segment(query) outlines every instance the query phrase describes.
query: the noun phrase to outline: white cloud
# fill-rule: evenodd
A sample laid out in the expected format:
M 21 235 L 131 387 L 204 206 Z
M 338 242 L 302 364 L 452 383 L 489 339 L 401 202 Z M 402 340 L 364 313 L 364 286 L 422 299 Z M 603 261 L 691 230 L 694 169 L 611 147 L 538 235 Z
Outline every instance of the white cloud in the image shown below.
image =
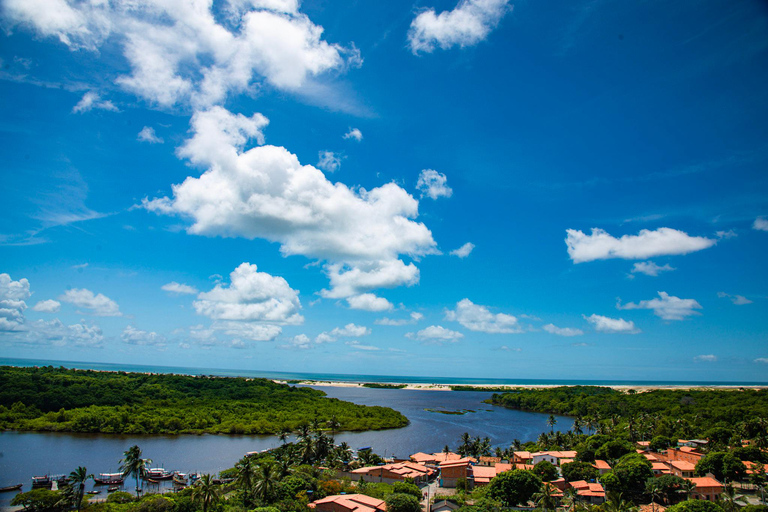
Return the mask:
M 419 321 L 423 318 L 423 314 L 416 312 L 412 312 L 409 319 L 396 319 L 384 318 L 378 319 L 374 322 L 378 325 L 391 326 L 400 326 L 417 323 Z
M 590 316 L 582 315 L 585 319 L 594 326 L 596 331 L 608 333 L 620 333 L 635 334 L 641 332 L 640 330 L 636 328 L 634 322 L 630 321 L 626 321 L 622 318 L 616 319 L 594 314 Z
M 422 341 L 435 342 L 456 342 L 465 336 L 462 333 L 441 327 L 443 326 L 433 325 L 414 333 L 407 333 L 406 337 Z
M 638 303 L 617 304 L 617 308 L 623 310 L 647 309 L 653 310 L 656 315 L 666 320 L 683 320 L 685 317 L 700 314 L 694 310 L 703 308 L 695 299 L 681 299 L 675 296 L 671 296 L 665 292 L 658 292 L 659 298 L 641 301 Z
M 738 236 L 736 232 L 733 230 L 729 230 L 727 231 L 718 231 L 715 233 L 718 239 L 729 239 L 734 238 Z
M 314 345 L 310 338 L 304 334 L 300 334 L 286 340 L 289 345 L 283 345 L 283 348 L 291 348 L 308 349 L 313 347 Z
M 694 357 L 694 361 L 697 362 L 716 362 L 718 358 L 714 355 L 710 354 L 706 355 L 699 355 Z
M 125 327 L 121 335 L 121 339 L 123 343 L 135 345 L 148 346 L 156 346 L 161 347 L 165 346 L 165 338 L 155 332 L 150 332 L 137 329 L 130 325 Z
M 0 273 L 0 332 L 10 332 L 22 330 L 25 322 L 24 311 L 27 307 L 26 301 L 31 295 L 29 282 L 25 277 L 16 281 L 12 280 L 9 274 L 5 273 Z
M 505 345 L 502 346 L 498 349 L 502 351 L 506 351 L 521 352 L 522 350 L 523 349 L 516 347 L 509 347 Z
M 101 293 L 95 294 L 91 291 L 87 289 L 78 289 L 74 288 L 67 291 L 58 298 L 60 301 L 72 304 L 77 307 L 90 310 L 93 315 L 106 317 L 117 316 L 122 316 L 118 304 Z
M 733 305 L 743 305 L 752 304 L 753 301 L 743 296 L 739 295 L 734 295 L 728 294 L 724 292 L 718 292 L 717 294 L 719 298 L 726 298 L 732 301 Z
M 146 126 L 144 126 L 137 136 L 137 140 L 143 142 L 147 142 L 151 144 L 163 143 L 164 141 L 162 138 L 156 135 L 154 128 Z
M 575 328 L 564 328 L 558 327 L 552 324 L 547 324 L 542 327 L 545 331 L 554 334 L 561 336 L 569 337 L 582 335 L 584 334 L 582 330 Z
M 104 339 L 103 333 L 100 327 L 94 324 L 89 325 L 83 320 L 79 323 L 67 326 L 58 319 L 47 321 L 39 320 L 28 324 L 28 329 L 17 338 L 18 342 L 35 345 L 72 346 L 90 348 L 102 348 Z
M 462 259 L 468 257 L 476 246 L 469 242 L 467 242 L 459 248 L 454 250 L 449 253 Z
M 97 93 L 92 91 L 87 91 L 77 104 L 72 108 L 72 113 L 84 113 L 94 109 L 106 110 L 114 112 L 118 111 L 117 107 L 110 101 L 102 101 Z
M 447 320 L 459 322 L 463 326 L 473 331 L 488 333 L 516 333 L 523 332 L 516 317 L 502 313 L 494 314 L 489 311 L 487 307 L 472 303 L 469 299 L 465 298 L 458 302 L 455 310 L 447 310 L 445 316 Z
M 43 300 L 36 303 L 32 310 L 37 312 L 54 313 L 59 312 L 61 305 L 57 300 Z
M 446 175 L 431 169 L 426 169 L 421 171 L 418 179 L 416 188 L 421 192 L 421 197 L 427 196 L 434 200 L 438 199 L 440 197 L 444 197 L 448 198 L 452 196 L 453 191 L 447 184 L 447 179 Z
M 757 358 L 752 362 L 764 364 L 768 364 L 768 357 L 763 357 L 765 358 Z
M 475 45 L 484 40 L 497 25 L 505 14 L 512 9 L 508 4 L 508 0 L 460 0 L 456 7 L 450 11 L 443 11 L 437 16 L 434 9 L 429 9 L 418 14 L 411 24 L 408 35 L 409 45 L 414 54 L 421 52 L 431 52 L 438 46 L 444 50 L 454 46 L 466 47 Z
M 361 132 L 358 128 L 351 128 L 347 133 L 343 135 L 343 139 L 353 139 L 357 141 L 358 142 L 362 141 L 363 137 L 363 136 Z
M 215 322 L 212 326 L 213 329 L 222 331 L 226 334 L 238 338 L 245 338 L 252 341 L 273 341 L 281 334 L 282 330 L 278 325 L 270 324 L 263 324 L 251 322 L 226 321 L 222 322 Z
M 161 287 L 162 290 L 170 293 L 179 295 L 188 294 L 196 294 L 199 292 L 196 288 L 189 285 L 178 283 L 174 281 L 166 284 Z
M 323 293 L 326 298 L 342 298 L 378 288 L 416 284 L 418 277 L 418 268 L 399 259 L 401 255 L 416 257 L 439 253 L 431 233 L 424 225 L 413 220 L 418 214 L 418 201 L 393 182 L 368 191 L 361 188 L 353 189 L 341 183 L 331 183 L 320 170 L 308 165 L 301 165 L 296 156 L 281 147 L 261 146 L 242 152 L 248 138 L 263 138 L 261 131 L 268 121 L 257 113 L 251 118 L 236 116 L 217 106 L 209 111 L 196 113 L 192 119 L 194 135 L 179 151 L 179 155 L 207 169 L 199 178 L 191 177 L 173 187 L 174 196 L 143 201 L 144 208 L 158 213 L 181 215 L 192 220 L 188 233 L 209 236 L 260 238 L 280 243 L 283 256 L 300 255 L 327 262 L 325 268 L 335 289 Z
M 767 219 L 763 217 L 757 217 L 754 222 L 752 226 L 754 230 L 764 231 L 768 231 L 768 219 Z
M 369 345 L 360 344 L 358 340 L 350 341 L 345 343 L 352 348 L 357 350 L 372 351 L 380 351 L 380 348 L 375 346 Z
M 650 276 L 658 276 L 661 272 L 672 271 L 676 269 L 667 264 L 660 266 L 652 261 L 647 261 L 645 262 L 640 262 L 634 263 L 633 268 L 631 271 L 633 273 L 641 273 Z
M 337 327 L 330 331 L 322 333 L 316 337 L 315 342 L 318 343 L 336 342 L 340 337 L 355 337 L 366 336 L 371 333 L 371 329 L 367 327 L 355 325 L 354 323 L 350 323 L 342 328 Z
M 387 311 L 393 309 L 393 305 L 385 298 L 376 296 L 375 294 L 369 293 L 366 293 L 352 296 L 346 298 L 348 304 L 351 309 L 361 310 L 374 312 Z
M 327 172 L 332 173 L 338 170 L 341 164 L 341 157 L 330 151 L 319 151 L 318 162 L 317 167 Z
M 166 107 L 186 102 L 199 107 L 220 103 L 232 94 L 251 90 L 265 83 L 282 90 L 297 90 L 312 78 L 329 70 L 359 65 L 361 61 L 359 51 L 352 45 L 348 48 L 322 41 L 323 28 L 298 11 L 298 2 L 261 1 L 257 2 L 229 1 L 225 16 L 217 16 L 212 2 L 188 2 L 144 0 L 101 2 L 68 2 L 64 0 L 6 0 L 4 14 L 9 23 L 29 26 L 42 36 L 55 37 L 72 49 L 96 50 L 108 39 L 119 44 L 130 67 L 130 74 L 118 77 L 117 84 L 149 101 Z
M 27 300 L 31 295 L 29 281 L 25 278 L 19 279 L 17 282 L 12 280 L 9 274 L 5 273 L 0 273 L 0 300 Z
M 600 228 L 593 228 L 590 236 L 579 230 L 568 229 L 565 241 L 567 245 L 568 254 L 574 263 L 580 263 L 603 259 L 617 258 L 628 259 L 644 259 L 657 256 L 672 255 L 680 255 L 705 249 L 715 245 L 717 241 L 702 237 L 693 237 L 681 231 L 669 228 L 660 228 L 654 231 L 646 230 L 641 230 L 638 235 L 625 235 L 617 239 Z
M 218 321 L 229 322 L 257 322 L 281 325 L 302 323 L 304 319 L 299 313 L 301 306 L 297 291 L 292 289 L 284 278 L 273 276 L 264 272 L 258 272 L 255 264 L 243 263 L 230 273 L 230 285 L 217 284 L 212 290 L 200 293 L 193 305 L 197 313 Z M 235 329 L 227 324 L 223 327 L 229 331 Z

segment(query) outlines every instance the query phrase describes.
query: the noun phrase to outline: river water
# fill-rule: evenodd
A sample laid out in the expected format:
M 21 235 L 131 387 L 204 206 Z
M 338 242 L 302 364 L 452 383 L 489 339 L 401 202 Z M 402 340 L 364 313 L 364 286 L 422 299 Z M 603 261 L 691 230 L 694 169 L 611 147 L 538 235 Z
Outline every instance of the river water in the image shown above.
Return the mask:
M 0 487 L 23 482 L 23 491 L 30 491 L 32 475 L 69 473 L 78 466 L 85 466 L 91 474 L 117 472 L 123 452 L 136 443 L 145 455 L 154 461 L 152 465 L 185 472 L 216 473 L 231 466 L 247 452 L 274 448 L 281 443 L 275 436 L 224 436 L 220 435 L 184 436 L 131 436 L 18 432 L 2 432 L 0 436 Z M 369 446 L 379 455 L 403 457 L 421 451 L 430 453 L 440 451 L 447 445 L 456 450 L 461 433 L 468 432 L 473 436 L 489 437 L 494 446 L 508 447 L 515 438 L 524 441 L 535 440 L 539 433 L 550 428 L 545 424 L 549 415 L 511 410 L 482 403 L 492 393 L 333 387 L 312 386 L 326 392 L 328 396 L 366 405 L 379 405 L 394 408 L 410 419 L 410 425 L 402 429 L 337 434 L 336 442 L 347 442 L 353 449 Z M 460 415 L 450 415 L 425 411 L 429 408 L 476 411 Z M 555 430 L 567 431 L 573 420 L 558 416 Z M 0 497 L 0 507 L 7 506 L 14 493 L 3 493 Z M 132 493 L 136 486 L 127 480 L 123 489 Z M 102 486 L 102 498 L 107 490 Z

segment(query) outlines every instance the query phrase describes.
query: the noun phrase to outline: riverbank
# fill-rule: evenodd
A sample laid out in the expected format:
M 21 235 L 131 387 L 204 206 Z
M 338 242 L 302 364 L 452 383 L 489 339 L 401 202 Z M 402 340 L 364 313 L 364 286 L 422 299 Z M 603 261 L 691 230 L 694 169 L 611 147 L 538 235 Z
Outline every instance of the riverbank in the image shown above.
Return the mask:
M 689 384 L 584 384 L 577 382 L 569 384 L 562 383 L 554 384 L 514 384 L 470 385 L 463 383 L 425 383 L 387 382 L 400 389 L 409 390 L 440 391 L 452 391 L 456 388 L 466 388 L 478 391 L 509 391 L 517 389 L 550 389 L 563 386 L 590 385 L 605 387 L 624 392 L 631 390 L 639 393 L 657 390 L 711 390 L 768 389 L 768 385 L 711 384 L 705 385 Z M 299 380 L 285 380 L 273 379 L 275 383 L 282 384 L 312 386 L 354 388 L 365 388 L 376 389 L 376 386 L 366 386 L 366 384 L 376 384 L 380 382 L 351 382 L 347 381 Z

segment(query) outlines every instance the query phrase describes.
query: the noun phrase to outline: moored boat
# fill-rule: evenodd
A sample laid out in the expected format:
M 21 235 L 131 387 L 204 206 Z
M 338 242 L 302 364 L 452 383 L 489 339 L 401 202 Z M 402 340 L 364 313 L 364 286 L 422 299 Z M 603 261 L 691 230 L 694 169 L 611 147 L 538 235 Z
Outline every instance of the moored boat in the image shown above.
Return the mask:
M 86 494 L 93 495 L 101 494 L 99 493 L 102 491 L 98 490 L 90 490 L 92 491 L 87 491 Z
M 147 470 L 145 478 L 148 480 L 153 480 L 157 481 L 162 480 L 168 480 L 173 478 L 173 473 L 167 471 L 163 468 L 151 468 Z
M 51 488 L 55 482 L 58 486 L 64 485 L 68 483 L 68 479 L 65 475 L 62 474 L 58 475 L 33 476 L 32 481 L 32 488 Z
M 184 473 L 179 472 L 175 472 L 173 476 L 173 480 L 174 484 L 182 486 L 184 486 L 188 484 L 187 475 Z
M 5 487 L 0 488 L 0 492 L 8 492 L 16 490 L 20 490 L 22 488 L 23 484 L 16 484 L 18 485 L 13 485 Z
M 107 489 L 108 493 L 111 493 L 119 490 L 121 488 L 118 486 L 112 486 Z
M 119 485 L 124 482 L 124 478 L 122 473 L 100 473 L 98 477 L 93 478 L 95 484 L 100 485 Z

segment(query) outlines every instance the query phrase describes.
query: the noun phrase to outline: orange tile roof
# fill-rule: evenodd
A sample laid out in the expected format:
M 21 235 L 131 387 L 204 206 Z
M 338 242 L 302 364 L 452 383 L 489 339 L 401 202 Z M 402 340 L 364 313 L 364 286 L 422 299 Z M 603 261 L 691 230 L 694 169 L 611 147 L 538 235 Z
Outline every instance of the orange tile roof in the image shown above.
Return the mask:
M 531 454 L 531 456 L 546 455 L 550 455 L 554 457 L 559 459 L 564 458 L 568 458 L 572 459 L 576 457 L 577 453 L 576 451 L 542 451 L 536 452 Z
M 695 465 L 689 462 L 685 461 L 675 460 L 672 460 L 667 463 L 676 469 L 683 471 L 695 471 Z
M 453 460 L 440 463 L 440 468 L 468 465 L 476 461 L 475 459 L 470 457 L 465 457 L 467 458 L 462 458 L 457 460 Z
M 494 457 L 482 456 L 479 458 L 480 462 L 497 463 L 501 462 L 501 458 L 499 457 Z
M 581 481 L 574 481 L 570 482 L 571 487 L 575 488 L 576 490 L 581 489 L 588 488 L 589 484 L 589 483 L 584 480 L 579 480 Z
M 314 502 L 308 505 L 312 508 L 328 503 L 334 503 L 352 512 L 371 512 L 386 511 L 386 505 L 385 501 L 360 494 L 352 494 L 350 495 L 333 495 Z
M 655 455 L 648 453 L 644 453 L 642 454 L 647 460 L 651 461 L 655 461 L 660 460 Z
M 669 471 L 670 469 L 665 463 L 659 462 L 655 462 L 653 463 L 652 464 L 652 469 L 654 470 L 665 471 Z
M 532 458 L 531 452 L 527 451 L 514 451 L 514 455 L 519 458 L 523 460 L 529 459 Z
M 718 488 L 722 489 L 723 485 L 715 479 L 711 477 L 696 477 L 694 478 L 686 478 L 686 480 L 690 481 L 695 484 L 696 488 Z
M 375 466 L 365 467 L 353 470 L 352 473 L 361 474 L 375 474 L 380 471 L 387 471 L 396 474 L 405 478 L 417 478 L 423 476 L 432 474 L 433 471 L 425 466 L 414 462 L 407 462 L 392 463 L 380 466 Z
M 701 454 L 703 452 L 700 452 L 697 448 L 685 446 L 679 447 L 679 451 L 689 453 Z
M 597 469 L 604 469 L 609 470 L 612 468 L 611 467 L 606 461 L 602 460 L 595 460 L 595 463 L 592 465 Z

